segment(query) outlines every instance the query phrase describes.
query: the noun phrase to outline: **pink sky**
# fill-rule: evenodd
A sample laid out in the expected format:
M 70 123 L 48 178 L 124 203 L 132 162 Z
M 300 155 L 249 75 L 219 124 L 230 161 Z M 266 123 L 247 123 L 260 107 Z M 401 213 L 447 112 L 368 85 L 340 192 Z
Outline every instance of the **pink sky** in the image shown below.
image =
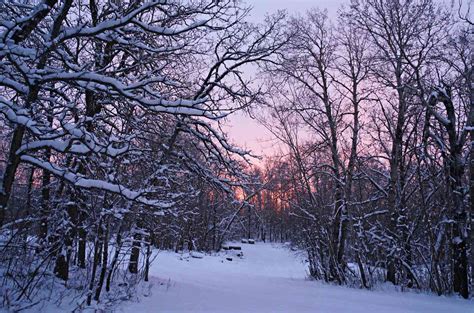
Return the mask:
M 252 119 L 242 112 L 239 112 L 230 117 L 226 129 L 232 142 L 244 148 L 250 149 L 254 154 L 263 155 L 270 155 L 279 150 L 279 142 L 261 125 L 256 121 Z M 322 9 L 327 9 L 330 16 L 335 17 L 337 13 L 338 8 L 343 4 L 349 3 L 349 0 L 249 0 L 246 2 L 254 8 L 249 19 L 253 22 L 261 22 L 267 13 L 272 13 L 280 9 L 285 9 L 290 13 L 304 13 L 307 9 L 315 7 Z

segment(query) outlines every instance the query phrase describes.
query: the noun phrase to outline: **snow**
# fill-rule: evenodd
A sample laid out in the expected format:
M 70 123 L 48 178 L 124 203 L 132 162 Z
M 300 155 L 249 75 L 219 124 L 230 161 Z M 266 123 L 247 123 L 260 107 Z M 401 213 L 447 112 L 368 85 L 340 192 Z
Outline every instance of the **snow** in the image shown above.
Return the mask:
M 216 255 L 206 255 L 201 259 L 190 258 L 188 254 L 178 254 L 171 252 L 160 252 L 150 271 L 152 287 L 151 294 L 137 302 L 122 305 L 118 312 L 126 313 L 147 312 L 224 312 L 228 313 L 237 312 L 292 312 L 331 313 L 348 312 L 421 313 L 425 312 L 434 313 L 465 313 L 474 312 L 474 302 L 452 297 L 440 297 L 428 294 L 402 293 L 387 285 L 383 290 L 370 291 L 330 285 L 308 280 L 305 266 L 300 256 L 280 245 L 258 243 L 254 245 L 244 245 L 242 249 L 244 257 L 226 261 L 226 251 Z
M 191 257 L 200 259 L 204 258 L 204 254 L 201 254 L 203 253 L 193 251 L 193 252 L 190 253 L 190 255 Z

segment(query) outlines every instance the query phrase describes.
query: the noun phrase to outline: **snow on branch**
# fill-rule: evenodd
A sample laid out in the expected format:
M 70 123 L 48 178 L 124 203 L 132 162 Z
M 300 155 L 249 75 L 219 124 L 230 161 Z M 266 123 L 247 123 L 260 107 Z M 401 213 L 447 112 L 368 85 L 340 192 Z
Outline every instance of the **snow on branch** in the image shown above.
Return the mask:
M 134 191 L 122 185 L 109 182 L 97 179 L 87 179 L 67 170 L 67 169 L 59 167 L 50 163 L 28 155 L 22 155 L 21 159 L 26 162 L 48 171 L 49 172 L 57 176 L 62 178 L 76 187 L 88 189 L 96 189 L 110 192 L 121 195 L 126 199 L 142 204 L 162 209 L 171 208 L 175 203 L 174 201 L 154 200 L 147 199 L 145 196 L 148 191 L 144 190 Z

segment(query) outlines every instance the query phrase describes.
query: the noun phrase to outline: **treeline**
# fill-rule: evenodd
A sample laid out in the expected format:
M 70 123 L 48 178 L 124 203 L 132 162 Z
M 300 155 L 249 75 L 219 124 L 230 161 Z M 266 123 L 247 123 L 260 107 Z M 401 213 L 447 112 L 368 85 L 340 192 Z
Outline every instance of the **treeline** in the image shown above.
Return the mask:
M 325 11 L 310 10 L 305 15 L 287 19 L 288 41 L 264 70 L 267 91 L 266 108 L 260 115 L 262 123 L 283 143 L 284 151 L 280 157 L 268 161 L 261 175 L 274 185 L 263 193 L 267 199 L 261 209 L 272 205 L 273 219 L 286 219 L 282 233 L 289 234 L 293 243 L 305 249 L 313 278 L 341 284 L 358 284 L 369 289 L 381 281 L 388 281 L 403 288 L 428 289 L 440 294 L 456 293 L 467 299 L 474 282 L 473 216 L 474 210 L 474 121 L 473 22 L 470 18 L 468 4 L 459 3 L 460 7 L 450 8 L 435 0 L 355 0 L 339 11 L 337 20 L 330 21 Z
M 234 0 L 165 1 L 43 0 L 0 3 L 0 280 L 1 306 L 17 310 L 53 303 L 76 310 L 99 301 L 106 306 L 119 299 L 130 297 L 136 282 L 148 278 L 149 265 L 153 258 L 152 248 L 216 250 L 233 230 L 235 220 L 246 201 L 236 201 L 235 190 L 258 188 L 256 180 L 245 172 L 247 153 L 231 145 L 220 128 L 220 121 L 231 113 L 251 105 L 260 95 L 259 88 L 253 88 L 241 68 L 250 64 L 263 63 L 281 46 L 285 37 L 281 35 L 281 14 L 268 19 L 259 26 L 244 22 L 250 10 Z

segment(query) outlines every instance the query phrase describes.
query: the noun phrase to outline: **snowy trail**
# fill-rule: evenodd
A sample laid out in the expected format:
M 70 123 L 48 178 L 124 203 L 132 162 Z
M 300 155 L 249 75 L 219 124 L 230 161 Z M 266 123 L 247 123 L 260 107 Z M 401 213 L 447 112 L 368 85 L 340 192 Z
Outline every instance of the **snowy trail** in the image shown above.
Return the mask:
M 391 291 L 370 291 L 327 285 L 306 279 L 306 267 L 292 252 L 280 246 L 258 243 L 254 245 L 241 244 L 245 259 L 234 258 L 231 262 L 225 260 L 225 256 L 206 256 L 202 259 L 186 258 L 180 260 L 180 255 L 170 252 L 161 252 L 155 261 L 150 272 L 154 283 L 150 296 L 141 299 L 139 303 L 128 304 L 119 310 L 124 313 L 167 312 L 246 313 L 254 312 L 263 313 L 269 312 L 338 313 L 342 312 L 361 313 L 424 313 L 474 313 L 474 302 L 455 298 Z

